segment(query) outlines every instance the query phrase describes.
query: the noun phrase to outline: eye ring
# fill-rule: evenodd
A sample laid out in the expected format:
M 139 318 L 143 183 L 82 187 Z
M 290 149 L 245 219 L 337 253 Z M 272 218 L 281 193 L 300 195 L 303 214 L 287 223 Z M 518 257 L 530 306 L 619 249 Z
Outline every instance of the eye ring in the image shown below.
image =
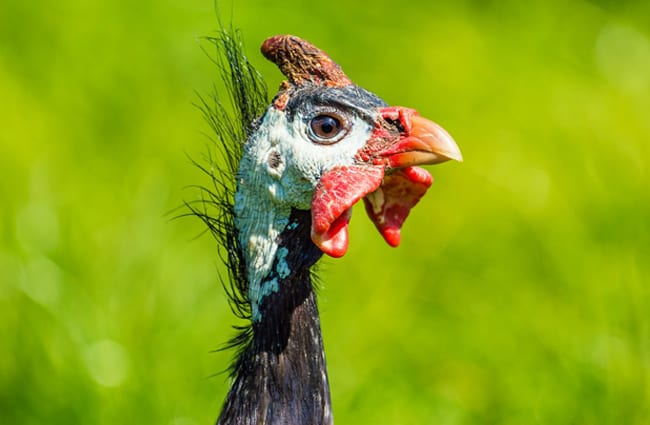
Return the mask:
M 338 142 L 344 137 L 348 130 L 346 120 L 339 115 L 329 112 L 319 113 L 310 119 L 307 126 L 309 138 L 315 143 L 324 144 L 332 144 Z

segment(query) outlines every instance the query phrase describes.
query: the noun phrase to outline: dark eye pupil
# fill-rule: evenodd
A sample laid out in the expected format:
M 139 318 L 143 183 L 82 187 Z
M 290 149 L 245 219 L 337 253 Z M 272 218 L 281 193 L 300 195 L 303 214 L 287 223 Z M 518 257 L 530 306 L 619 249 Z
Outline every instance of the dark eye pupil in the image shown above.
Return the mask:
M 311 128 L 314 134 L 318 137 L 325 139 L 329 139 L 334 137 L 340 133 L 342 127 L 340 122 L 337 118 L 327 115 L 322 115 L 316 117 L 312 119 L 311 124 Z

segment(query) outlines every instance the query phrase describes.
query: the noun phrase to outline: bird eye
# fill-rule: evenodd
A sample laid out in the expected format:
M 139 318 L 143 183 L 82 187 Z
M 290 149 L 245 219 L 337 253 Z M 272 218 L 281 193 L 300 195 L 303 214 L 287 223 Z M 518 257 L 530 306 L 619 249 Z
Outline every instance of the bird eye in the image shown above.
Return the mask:
M 311 119 L 309 125 L 310 135 L 313 141 L 318 143 L 329 144 L 337 142 L 345 133 L 345 128 L 343 124 L 342 119 L 337 116 L 330 114 L 321 114 L 323 115 L 318 115 Z

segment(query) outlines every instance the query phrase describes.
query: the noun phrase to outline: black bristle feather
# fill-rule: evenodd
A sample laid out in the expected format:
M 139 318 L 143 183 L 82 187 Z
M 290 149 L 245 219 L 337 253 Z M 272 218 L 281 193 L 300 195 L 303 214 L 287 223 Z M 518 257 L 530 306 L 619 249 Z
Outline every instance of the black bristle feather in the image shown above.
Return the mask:
M 214 88 L 212 94 L 207 97 L 199 95 L 198 106 L 213 133 L 210 137 L 212 143 L 202 161 L 190 160 L 211 179 L 212 187 L 196 186 L 201 198 L 185 202 L 190 214 L 201 219 L 219 243 L 219 255 L 228 270 L 228 279 L 220 277 L 232 310 L 237 317 L 249 321 L 251 317 L 250 301 L 248 297 L 248 281 L 243 255 L 235 225 L 234 199 L 239 163 L 243 153 L 243 146 L 256 127 L 256 120 L 263 115 L 268 105 L 267 88 L 261 76 L 250 63 L 244 53 L 240 32 L 231 28 L 225 30 L 220 21 L 220 28 L 216 36 L 204 38 L 216 49 L 216 55 L 206 52 L 219 69 L 220 76 L 225 85 L 229 110 L 223 102 L 218 89 Z M 238 333 L 225 345 L 224 349 L 235 348 L 239 357 L 251 339 L 252 328 L 249 324 L 245 326 L 233 326 Z M 233 363 L 230 374 L 234 374 L 237 365 Z

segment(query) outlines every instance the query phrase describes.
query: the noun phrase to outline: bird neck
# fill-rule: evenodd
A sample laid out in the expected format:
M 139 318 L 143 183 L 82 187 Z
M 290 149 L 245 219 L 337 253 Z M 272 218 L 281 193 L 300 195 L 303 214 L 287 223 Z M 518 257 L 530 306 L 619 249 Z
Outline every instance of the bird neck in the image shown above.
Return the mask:
M 277 425 L 284 424 L 307 425 L 330 425 L 332 421 L 329 388 L 316 297 L 312 285 L 310 269 L 323 254 L 312 242 L 310 236 L 311 220 L 310 211 L 292 209 L 286 219 L 284 226 L 273 240 L 273 256 L 259 263 L 265 265 L 265 274 L 255 276 L 257 286 L 255 299 L 251 298 L 252 316 L 252 334 L 248 343 L 244 346 L 234 367 L 234 380 L 218 422 L 219 425 Z M 241 240 L 243 247 L 246 243 L 251 241 Z

